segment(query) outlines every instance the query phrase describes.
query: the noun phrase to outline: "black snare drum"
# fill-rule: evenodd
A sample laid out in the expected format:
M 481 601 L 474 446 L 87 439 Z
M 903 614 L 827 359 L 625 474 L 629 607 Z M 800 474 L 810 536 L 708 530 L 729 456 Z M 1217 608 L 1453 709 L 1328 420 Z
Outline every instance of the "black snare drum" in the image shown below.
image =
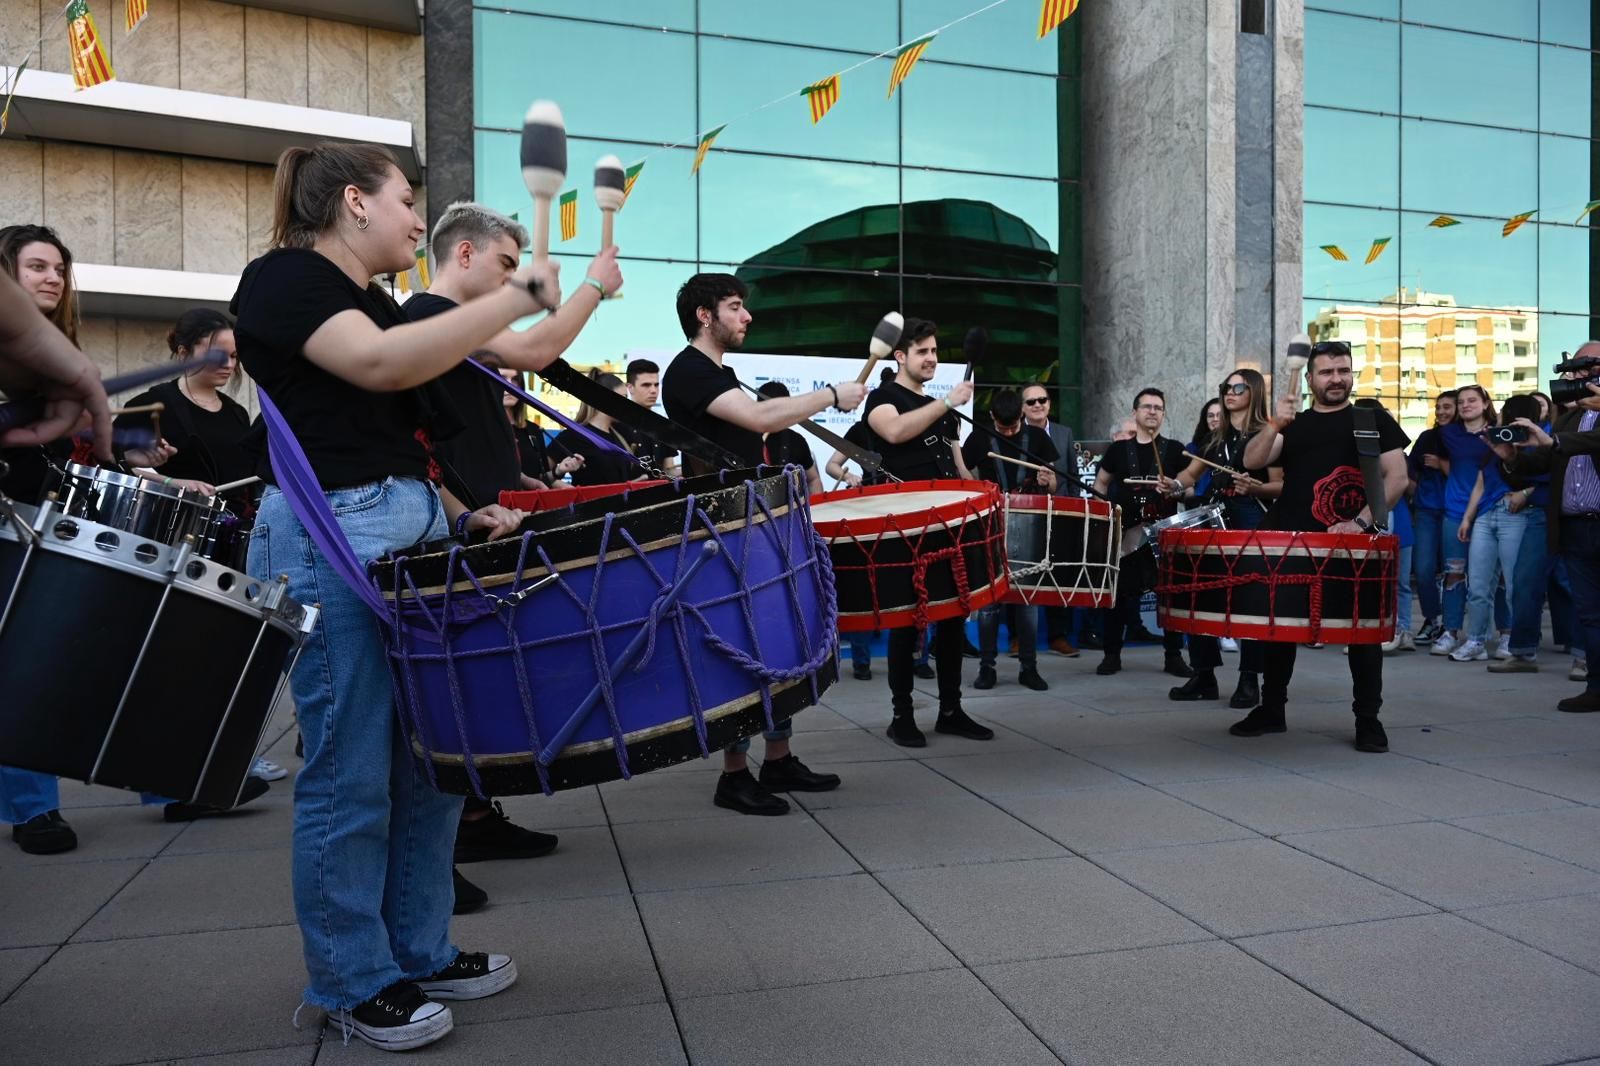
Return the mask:
M 205 496 L 128 474 L 97 467 L 69 464 L 56 493 L 62 513 L 174 548 L 192 536 L 192 553 L 236 570 L 243 570 L 251 525 L 227 507 L 221 496 Z

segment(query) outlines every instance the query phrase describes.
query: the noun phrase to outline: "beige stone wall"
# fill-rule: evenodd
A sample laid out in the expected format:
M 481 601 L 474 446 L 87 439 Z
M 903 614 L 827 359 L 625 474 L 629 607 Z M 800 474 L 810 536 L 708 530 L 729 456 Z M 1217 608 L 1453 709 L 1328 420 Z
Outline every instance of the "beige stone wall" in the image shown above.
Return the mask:
M 0 225 L 39 220 L 57 229 L 80 262 L 233 274 L 265 249 L 271 211 L 272 167 L 59 142 L 19 140 L 13 136 L 0 141 Z M 419 147 L 424 141 L 423 38 L 205 0 L 152 0 L 147 20 L 131 38 L 122 31 L 122 0 L 91 0 L 91 7 L 119 80 L 412 121 Z M 0 0 L 0 61 L 15 64 L 44 32 L 47 43 L 30 66 L 58 72 L 68 71 L 65 25 L 58 18 L 64 0 Z M 166 358 L 163 322 L 86 321 L 83 347 L 110 373 Z

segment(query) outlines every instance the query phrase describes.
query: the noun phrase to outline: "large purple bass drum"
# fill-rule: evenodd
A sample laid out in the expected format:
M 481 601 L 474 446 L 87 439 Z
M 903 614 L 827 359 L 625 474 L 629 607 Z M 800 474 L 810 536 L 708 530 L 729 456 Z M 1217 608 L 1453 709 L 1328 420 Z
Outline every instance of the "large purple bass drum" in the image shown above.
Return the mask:
M 803 481 L 797 471 L 761 477 L 750 471 L 732 471 L 657 486 L 530 516 L 520 536 L 468 547 L 451 542 L 376 562 L 369 568 L 391 610 L 387 627 L 399 711 L 415 754 L 438 788 L 448 792 L 496 795 L 562 790 L 630 776 L 717 751 L 815 702 L 837 676 L 836 602 L 828 555 L 812 528 Z

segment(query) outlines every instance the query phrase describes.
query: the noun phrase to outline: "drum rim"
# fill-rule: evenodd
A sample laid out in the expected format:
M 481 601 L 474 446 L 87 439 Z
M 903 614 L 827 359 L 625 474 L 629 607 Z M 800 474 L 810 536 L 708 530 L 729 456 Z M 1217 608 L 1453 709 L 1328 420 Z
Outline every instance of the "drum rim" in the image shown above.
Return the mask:
M 811 497 L 812 524 L 826 541 L 843 537 L 906 532 L 902 529 L 888 526 L 889 519 L 913 515 L 922 515 L 942 521 L 967 515 L 966 506 L 976 498 L 981 498 L 985 504 L 969 517 L 983 517 L 1002 507 L 1001 494 L 997 485 L 989 482 L 958 479 L 925 479 L 923 480 L 855 487 L 822 494 Z M 833 519 L 816 517 L 817 506 L 868 496 L 882 496 L 919 491 L 949 491 L 967 490 L 970 494 L 966 498 L 894 515 L 865 515 Z
M 1078 496 L 1059 496 L 1035 493 L 1003 493 L 1007 510 L 1022 513 L 1059 513 L 1063 511 L 1072 511 L 1086 516 L 1109 520 L 1117 506 L 1108 501 Z
M 1157 534 L 1180 531 L 1189 532 L 1191 523 L 1220 519 L 1225 519 L 1226 505 L 1214 503 L 1192 507 L 1161 519 L 1146 524 L 1147 532 Z
M 64 470 L 68 477 L 86 480 L 91 484 L 102 483 L 146 493 L 169 500 L 209 509 L 216 509 L 215 497 L 184 489 L 179 489 L 135 475 L 128 474 L 102 467 L 69 462 Z
M 1161 531 L 1163 550 L 1179 550 L 1188 555 L 1206 547 L 1244 547 L 1252 543 L 1267 547 L 1283 549 L 1302 547 L 1314 553 L 1338 550 L 1347 550 L 1365 555 L 1398 555 L 1400 549 L 1397 534 L 1333 533 L 1318 531 L 1203 529 L 1168 529 Z

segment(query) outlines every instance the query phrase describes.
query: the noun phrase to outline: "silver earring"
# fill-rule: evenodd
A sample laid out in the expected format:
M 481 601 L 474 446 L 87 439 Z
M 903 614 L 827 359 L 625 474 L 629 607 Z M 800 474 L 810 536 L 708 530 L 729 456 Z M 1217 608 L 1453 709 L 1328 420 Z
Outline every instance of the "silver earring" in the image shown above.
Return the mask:
M 365 231 L 369 225 L 369 218 L 364 215 L 357 217 L 356 226 L 359 230 Z

